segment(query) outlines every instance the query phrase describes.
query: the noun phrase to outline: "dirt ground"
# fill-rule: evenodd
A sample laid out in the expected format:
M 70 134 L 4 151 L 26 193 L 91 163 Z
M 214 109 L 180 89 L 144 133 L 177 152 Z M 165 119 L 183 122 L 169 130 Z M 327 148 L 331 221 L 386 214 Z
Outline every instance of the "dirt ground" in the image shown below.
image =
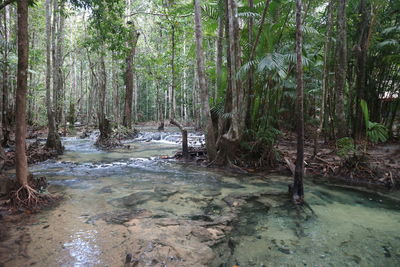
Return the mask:
M 354 184 L 374 184 L 391 188 L 400 187 L 400 143 L 390 142 L 374 145 L 368 144 L 366 153 L 361 150 L 356 157 L 352 157 L 344 158 L 337 155 L 337 150 L 334 143 L 326 143 L 322 140 L 318 140 L 318 147 L 316 156 L 314 156 L 314 141 L 305 141 L 305 161 L 306 175 L 318 176 L 322 176 L 341 179 Z M 281 137 L 275 148 L 281 153 L 280 170 L 293 171 L 296 157 L 296 139 L 295 134 L 287 133 Z

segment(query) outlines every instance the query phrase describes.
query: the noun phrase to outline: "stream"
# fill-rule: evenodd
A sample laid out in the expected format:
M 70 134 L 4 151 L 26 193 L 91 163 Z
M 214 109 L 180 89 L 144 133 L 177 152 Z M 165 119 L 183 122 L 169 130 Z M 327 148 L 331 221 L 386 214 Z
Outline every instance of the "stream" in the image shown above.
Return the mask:
M 173 155 L 179 148 L 179 134 L 147 133 L 125 143 L 130 145 L 130 149 L 120 149 L 110 152 L 99 151 L 94 146 L 94 137 L 84 139 L 69 137 L 63 139 L 66 152 L 57 160 L 51 160 L 29 167 L 34 175 L 48 177 L 50 192 L 62 194 L 63 198 L 60 204 L 29 217 L 26 221 L 11 231 L 10 236 L 0 247 L 9 248 L 8 255 L 3 255 L 0 266 L 124 266 L 125 261 L 130 261 L 125 266 L 348 266 L 400 266 L 400 196 L 398 192 L 382 193 L 318 182 L 307 179 L 305 184 L 307 207 L 301 210 L 294 208 L 288 200 L 286 192 L 291 177 L 272 175 L 266 177 L 246 174 L 238 174 L 160 158 Z M 193 133 L 191 141 L 200 145 L 202 139 Z M 13 249 L 11 244 L 19 244 L 19 250 Z

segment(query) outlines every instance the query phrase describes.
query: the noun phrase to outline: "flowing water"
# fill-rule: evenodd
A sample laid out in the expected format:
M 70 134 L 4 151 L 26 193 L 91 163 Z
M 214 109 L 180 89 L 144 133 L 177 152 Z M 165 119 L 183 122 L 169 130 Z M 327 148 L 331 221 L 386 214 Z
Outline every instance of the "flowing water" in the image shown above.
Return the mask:
M 19 227 L 11 232 L 11 236 L 4 246 L 13 242 L 21 245 L 18 250 L 10 249 L 9 254 L 0 256 L 3 266 L 123 266 L 127 255 L 132 254 L 131 263 L 125 266 L 359 266 L 400 266 L 400 203 L 398 193 L 385 194 L 364 192 L 356 189 L 307 181 L 305 187 L 308 206 L 301 210 L 294 208 L 287 200 L 286 193 L 290 177 L 274 176 L 241 175 L 158 158 L 162 155 L 172 155 L 179 147 L 172 136 L 148 137 L 142 135 L 139 139 L 128 142 L 131 149 L 122 149 L 111 152 L 98 151 L 93 145 L 94 139 L 64 138 L 66 153 L 58 159 L 31 166 L 31 170 L 35 175 L 46 176 L 50 184 L 49 191 L 63 194 L 64 198 L 59 205 L 32 216 Z M 201 143 L 201 138 L 194 136 L 193 141 Z

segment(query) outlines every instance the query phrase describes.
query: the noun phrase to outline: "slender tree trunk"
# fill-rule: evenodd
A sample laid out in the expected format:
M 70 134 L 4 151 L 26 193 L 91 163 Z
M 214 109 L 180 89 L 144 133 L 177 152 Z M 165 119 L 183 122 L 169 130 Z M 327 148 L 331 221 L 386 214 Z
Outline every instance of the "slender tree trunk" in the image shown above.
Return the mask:
M 53 99 L 54 111 L 56 122 L 56 127 L 58 131 L 58 123 L 61 123 L 57 120 L 58 108 L 57 110 L 59 98 L 58 97 L 59 95 L 57 91 L 58 89 L 58 73 L 57 48 L 57 42 L 56 44 L 58 29 L 57 25 L 58 9 L 58 1 L 56 0 L 52 0 L 53 2 L 53 8 L 52 33 L 51 37 L 52 57 L 52 62 L 53 82 L 52 80 L 53 86 Z
M 216 70 L 216 85 L 214 97 L 214 104 L 216 104 L 218 99 L 218 91 L 220 90 L 222 78 L 221 76 L 222 74 L 222 68 L 223 48 L 224 21 L 222 15 L 220 15 L 218 19 L 218 32 L 217 41 Z
M 324 127 L 325 118 L 326 114 L 325 110 L 327 99 L 327 92 L 329 85 L 329 56 L 331 48 L 332 29 L 333 9 L 333 1 L 331 0 L 328 5 L 327 10 L 327 30 L 325 42 L 324 53 L 323 81 L 322 82 L 322 97 L 321 101 L 320 120 L 315 140 L 314 149 L 313 153 L 316 157 L 318 148 L 318 140 L 321 133 Z
M 56 58 L 57 64 L 56 62 L 57 68 L 57 86 L 56 91 L 58 95 L 57 97 L 57 101 L 55 109 L 56 111 L 56 121 L 60 123 L 65 119 L 64 112 L 65 88 L 64 84 L 65 84 L 63 73 L 63 53 L 64 33 L 65 17 L 62 13 L 64 9 L 64 4 L 62 1 L 61 4 L 58 8 L 58 26 L 57 39 Z
M 47 39 L 46 42 L 46 102 L 48 122 L 48 135 L 46 143 L 46 146 L 50 148 L 58 151 L 58 153 L 62 153 L 62 148 L 61 141 L 56 128 L 55 113 L 54 114 L 53 104 L 51 100 L 51 57 L 51 48 L 50 39 Z M 46 0 L 46 35 L 51 37 L 51 0 Z
M 133 75 L 133 110 L 134 114 L 133 118 L 134 122 L 138 121 L 138 99 L 139 95 L 138 92 L 139 90 L 137 76 L 136 72 L 134 70 Z
M 338 10 L 338 31 L 336 61 L 337 59 L 336 68 L 336 92 L 337 96 L 336 107 L 337 127 L 338 131 L 337 137 L 341 138 L 347 135 L 347 126 L 345 118 L 344 99 L 344 94 L 346 78 L 347 62 L 347 57 L 346 18 L 346 0 L 340 0 Z
M 210 111 L 208 91 L 205 76 L 204 57 L 204 53 L 202 43 L 202 30 L 201 11 L 200 0 L 195 0 L 195 24 L 196 46 L 197 68 L 197 74 L 198 78 L 201 97 L 202 105 L 202 120 L 202 124 L 206 129 L 205 133 L 206 141 L 206 145 L 208 157 L 211 162 L 216 158 L 216 148 L 214 132 L 212 120 Z
M 16 149 L 16 155 L 15 159 L 16 165 L 16 176 L 18 181 L 21 186 L 28 186 L 28 173 L 29 175 L 27 159 L 25 150 L 26 144 L 26 108 L 27 82 L 28 60 L 28 48 L 29 44 L 28 39 L 28 0 L 19 0 L 17 4 L 18 24 L 18 60 L 17 81 L 16 104 L 16 131 L 15 135 Z
M 301 19 L 302 5 L 301 0 L 296 0 L 296 56 L 297 60 L 296 67 L 297 93 L 297 122 L 297 151 L 296 164 L 294 176 L 294 182 L 292 190 L 292 199 L 295 204 L 304 204 L 303 174 L 304 176 L 304 114 L 303 99 L 304 95 L 303 90 L 303 77 L 302 54 L 302 17 Z
M 238 86 L 236 78 L 237 78 L 237 64 L 236 59 L 237 61 L 236 51 L 237 53 L 236 46 L 235 33 L 234 10 L 234 6 L 233 2 L 236 0 L 228 0 L 228 6 L 229 28 L 229 45 L 230 67 L 230 74 L 231 72 L 230 84 L 232 92 L 232 121 L 231 126 L 228 133 L 230 138 L 237 139 L 239 134 L 239 125 L 238 102 L 238 96 L 239 98 L 238 90 Z
M 256 55 L 256 49 L 258 45 L 262 31 L 268 11 L 271 0 L 266 0 L 260 23 L 255 40 L 253 41 L 253 21 L 252 17 L 250 22 L 249 20 L 249 39 L 251 46 L 250 50 L 249 61 L 253 61 Z M 253 107 L 254 99 L 254 84 L 253 86 L 254 80 L 254 67 L 252 63 L 249 71 L 248 84 L 248 90 L 246 96 L 247 103 L 245 113 L 245 122 L 247 129 L 251 128 L 251 112 Z M 253 6 L 253 1 L 251 0 L 249 2 L 249 6 L 252 10 Z
M 175 27 L 173 24 L 171 27 L 172 31 L 171 40 L 171 54 L 172 52 L 171 59 L 171 78 L 172 76 L 171 83 L 171 89 L 169 98 L 170 104 L 170 118 L 175 118 L 176 108 L 175 98 L 176 82 L 175 63 L 175 46 L 176 48 L 175 41 Z
M 105 107 L 106 85 L 107 84 L 106 79 L 106 73 L 104 56 L 103 53 L 100 57 L 100 75 L 98 89 L 98 112 L 99 127 L 101 139 L 105 139 L 109 137 L 109 133 L 106 128 L 106 119 L 104 107 Z
M 9 18 L 9 7 L 5 7 L 4 14 L 4 48 L 3 81 L 3 85 L 2 100 L 1 98 L 2 104 L 2 125 L 3 133 L 1 142 L 0 146 L 4 146 L 8 144 L 10 130 L 9 119 L 9 103 L 8 99 L 9 89 L 9 85 L 8 62 L 8 47 L 9 29 L 7 22 Z
M 130 50 L 128 57 L 126 59 L 126 63 L 125 82 L 126 90 L 123 121 L 123 125 L 129 129 L 133 128 L 132 127 L 132 110 L 134 87 L 135 87 L 134 82 L 134 59 L 136 51 L 136 47 L 139 35 L 132 22 L 131 29 L 130 38 L 129 42 Z
M 254 76 L 254 68 L 252 64 L 249 70 L 248 78 L 247 83 L 248 81 L 247 96 L 247 102 L 246 111 L 246 116 L 245 120 L 246 126 L 249 130 L 251 127 L 251 108 L 253 100 L 252 101 L 253 96 Z M 250 16 L 248 24 L 248 32 L 249 44 L 253 43 L 253 17 Z M 249 0 L 248 2 L 250 10 L 253 11 L 254 7 L 254 3 L 253 0 Z M 251 56 L 252 50 L 251 45 L 249 47 L 249 60 L 253 60 L 250 58 Z
M 360 106 L 360 100 L 365 98 L 366 76 L 366 67 L 367 59 L 368 43 L 369 39 L 368 37 L 370 25 L 370 19 L 369 10 L 366 0 L 360 0 L 359 8 L 360 16 L 360 21 L 358 27 L 359 39 L 355 49 L 356 57 L 356 77 L 355 92 L 356 90 L 355 116 L 353 128 L 353 135 L 355 139 L 360 138 L 363 133 L 362 129 L 364 125 L 364 121 Z

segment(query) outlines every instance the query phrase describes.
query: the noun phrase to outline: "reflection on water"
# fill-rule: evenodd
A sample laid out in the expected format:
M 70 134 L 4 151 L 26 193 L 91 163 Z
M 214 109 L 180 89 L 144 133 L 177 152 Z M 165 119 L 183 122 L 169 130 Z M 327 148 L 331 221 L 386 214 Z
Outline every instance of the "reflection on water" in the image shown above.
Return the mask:
M 50 190 L 63 192 L 66 198 L 57 208 L 41 213 L 27 229 L 32 240 L 28 247 L 29 259 L 16 257 L 5 266 L 28 265 L 34 263 L 40 266 L 53 266 L 57 263 L 63 266 L 121 266 L 127 254 L 140 248 L 131 246 L 136 238 L 124 224 L 139 214 L 148 212 L 151 217 L 211 222 L 230 215 L 233 207 L 248 195 L 240 213 L 232 223 L 234 227 L 227 235 L 223 242 L 212 247 L 215 253 L 222 260 L 216 261 L 215 266 L 255 266 L 400 266 L 400 206 L 395 193 L 389 198 L 373 193 L 367 193 L 352 189 L 312 184 L 310 180 L 306 185 L 306 198 L 313 212 L 308 208 L 298 212 L 292 207 L 285 194 L 290 178 L 278 176 L 262 177 L 229 173 L 176 162 L 154 159 L 159 155 L 172 155 L 180 145 L 159 141 L 155 142 L 129 141 L 132 149 L 109 152 L 98 151 L 93 145 L 93 139 L 65 138 L 66 153 L 57 161 L 50 161 L 33 166 L 32 171 L 38 175 L 46 175 L 51 185 Z M 142 244 L 146 249 L 149 244 Z
M 74 263 L 73 261 L 74 266 L 87 266 L 88 264 L 92 265 L 101 263 L 99 256 L 101 252 L 99 248 L 96 244 L 96 235 L 97 231 L 95 230 L 85 231 L 79 231 L 75 233 L 71 237 L 72 241 L 63 244 L 63 248 L 64 247 L 69 250 L 70 255 L 74 258 Z M 60 263 L 66 266 L 70 264 Z

